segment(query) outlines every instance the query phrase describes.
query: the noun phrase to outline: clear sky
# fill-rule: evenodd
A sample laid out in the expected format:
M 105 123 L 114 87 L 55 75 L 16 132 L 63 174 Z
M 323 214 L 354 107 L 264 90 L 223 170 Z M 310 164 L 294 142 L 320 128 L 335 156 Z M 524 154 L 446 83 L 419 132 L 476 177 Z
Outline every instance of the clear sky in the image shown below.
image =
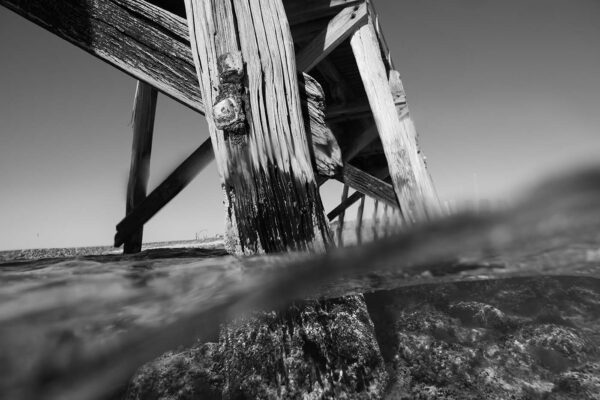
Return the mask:
M 521 187 L 549 173 L 600 159 L 600 1 L 594 0 L 380 0 L 376 2 L 384 31 L 398 68 L 402 74 L 410 107 L 441 199 L 459 203 L 468 198 L 512 199 Z M 1 7 L 0 9 L 0 249 L 77 246 L 111 244 L 116 223 L 122 218 L 131 147 L 131 111 L 135 80 Z M 222 232 L 224 223 L 221 193 L 214 163 L 146 226 L 145 241 L 187 239 Z M 150 184 L 151 190 L 209 135 L 202 117 L 164 96 L 159 96 Z M 341 190 L 336 184 L 326 186 L 322 193 L 327 210 L 335 206 Z

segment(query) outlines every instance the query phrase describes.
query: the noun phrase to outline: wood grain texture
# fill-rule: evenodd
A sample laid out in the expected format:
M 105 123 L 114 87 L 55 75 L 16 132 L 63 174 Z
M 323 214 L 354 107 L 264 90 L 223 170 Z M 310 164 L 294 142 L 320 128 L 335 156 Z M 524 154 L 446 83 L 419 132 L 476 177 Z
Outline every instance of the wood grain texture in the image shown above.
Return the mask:
M 389 82 L 391 91 L 396 107 L 397 114 L 400 121 L 407 133 L 407 139 L 409 142 L 409 148 L 412 153 L 416 151 L 416 155 L 413 166 L 415 170 L 415 175 L 419 180 L 419 187 L 425 202 L 428 206 L 429 211 L 432 216 L 437 216 L 442 214 L 442 208 L 433 181 L 428 171 L 426 163 L 426 158 L 424 154 L 421 150 L 418 143 L 418 134 L 414 122 L 410 116 L 409 109 L 406 102 L 406 96 L 399 71 L 394 70 L 389 70 Z
M 366 24 L 355 32 L 351 39 L 351 44 L 368 98 L 383 146 L 391 175 L 394 188 L 405 220 L 410 223 L 425 220 L 437 214 L 437 207 L 423 190 L 421 184 L 425 178 L 429 181 L 429 175 L 415 175 L 422 172 L 417 166 L 419 162 L 418 149 L 414 147 L 414 142 L 411 138 L 412 134 L 406 121 L 399 119 L 388 81 L 386 68 L 381 56 L 376 32 L 372 24 Z
M 141 81 L 148 83 L 163 93 L 198 112 L 204 113 L 204 106 L 201 97 L 189 40 L 189 32 L 185 19 L 143 0 L 100 0 L 92 1 L 76 0 L 72 1 L 58 0 L 51 2 L 43 0 L 0 0 L 0 4 L 52 33 L 73 44 Z M 314 1 L 318 11 L 324 3 L 319 1 Z M 343 5 L 355 3 L 351 1 L 342 1 Z M 339 10 L 335 4 L 331 8 L 335 12 Z
M 61 0 L 50 2 L 43 0 L 0 0 L 0 4 L 64 39 L 127 73 L 140 81 L 148 83 L 163 93 L 201 113 L 204 109 L 198 87 L 190 48 L 185 20 L 142 0 L 99 0 L 95 1 L 75 0 L 71 1 Z
M 344 211 L 350 207 L 366 195 L 358 191 L 349 196 L 345 202 L 342 202 L 327 214 L 327 216 L 330 221 L 336 218 L 340 213 Z M 372 172 L 372 175 L 377 178 L 382 180 L 388 184 L 389 177 L 389 173 L 387 168 L 383 168 Z M 377 207 L 379 201 L 375 199 L 375 206 Z
M 157 97 L 158 93 L 156 89 L 144 82 L 138 81 L 134 101 L 132 155 L 127 191 L 126 206 L 126 215 L 128 214 L 146 198 L 147 185 L 149 177 L 153 134 L 156 111 Z M 141 251 L 142 240 L 143 236 L 143 228 L 141 227 L 129 235 L 124 242 L 124 253 L 129 254 Z
M 331 240 L 310 161 L 310 154 L 302 115 L 293 42 L 281 0 L 269 0 L 262 2 L 242 0 L 209 1 L 185 0 L 192 48 L 202 94 L 207 104 L 215 104 L 221 91 L 225 90 L 218 68 L 218 59 L 224 55 L 240 52 L 245 65 L 244 88 L 244 105 L 247 121 L 245 129 L 235 134 L 217 129 L 211 112 L 206 114 L 217 163 L 225 193 L 226 214 L 228 219 L 228 246 L 231 251 L 242 254 L 308 249 L 322 251 Z
M 118 247 L 125 243 L 126 238 L 142 228 L 144 224 L 148 221 L 191 182 L 214 158 L 211 141 L 208 139 L 200 146 L 162 182 L 145 198 L 133 208 L 129 210 L 125 218 L 117 224 L 116 228 L 117 232 L 114 241 L 114 246 Z
M 339 173 L 343 166 L 341 150 L 335 137 L 325 120 L 326 106 L 326 102 L 324 90 L 318 82 L 308 74 L 302 74 L 299 84 L 300 94 L 302 101 L 303 114 L 305 127 L 310 134 L 307 136 L 311 145 L 310 147 L 314 158 L 315 170 L 318 174 L 325 176 L 332 177 Z
M 345 8 L 336 15 L 328 24 L 326 28 L 316 35 L 314 39 L 297 54 L 297 63 L 298 67 L 301 71 L 310 72 L 317 64 L 334 50 L 340 43 L 351 35 L 355 29 L 367 21 L 367 5 L 363 3 L 361 4 L 353 5 Z
M 344 167 L 342 176 L 338 178 L 339 181 L 362 193 L 380 201 L 394 208 L 398 208 L 398 205 L 393 187 L 389 184 L 378 178 L 349 164 L 345 164 Z

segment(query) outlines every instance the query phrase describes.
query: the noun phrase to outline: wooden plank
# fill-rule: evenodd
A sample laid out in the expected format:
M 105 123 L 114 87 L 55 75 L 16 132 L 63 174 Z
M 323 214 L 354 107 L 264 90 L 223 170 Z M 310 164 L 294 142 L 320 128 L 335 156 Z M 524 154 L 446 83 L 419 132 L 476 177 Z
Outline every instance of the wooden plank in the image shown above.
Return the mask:
M 366 24 L 355 32 L 351 39 L 351 44 L 368 98 L 383 146 L 390 171 L 394 188 L 405 220 L 409 223 L 425 220 L 438 214 L 437 204 L 422 191 L 421 183 L 430 176 L 415 175 L 421 171 L 415 166 L 419 163 L 418 149 L 413 146 L 409 130 L 404 122 L 399 119 L 388 81 L 386 68 L 381 56 L 376 32 L 371 24 Z
M 389 184 L 380 179 L 349 164 L 344 164 L 343 175 L 337 179 L 341 182 L 350 186 L 351 188 L 391 206 L 398 209 L 398 205 L 393 187 Z
M 342 210 L 339 215 L 337 229 L 338 247 L 343 247 L 343 235 L 345 220 L 345 210 Z M 345 184 L 343 187 L 341 199 L 341 203 L 345 203 L 346 202 L 348 198 L 349 186 Z
M 419 187 L 426 202 L 430 205 L 430 209 L 433 214 L 439 216 L 443 211 L 432 180 L 427 168 L 424 152 L 420 148 L 418 142 L 418 135 L 413 121 L 410 115 L 409 109 L 406 103 L 406 96 L 399 72 L 392 69 L 389 73 L 389 81 L 391 92 L 395 102 L 397 114 L 400 121 L 406 131 L 409 143 L 409 148 L 417 153 L 414 159 L 415 176 L 419 177 Z
M 153 134 L 158 91 L 146 83 L 138 81 L 135 95 L 133 117 L 133 132 L 132 155 L 129 179 L 127 188 L 126 209 L 126 215 L 128 214 L 146 198 L 147 187 L 149 176 Z M 127 237 L 124 243 L 124 253 L 128 254 L 140 252 L 141 250 L 143 234 L 143 228 L 141 227 Z
M 367 4 L 369 8 L 369 13 L 371 20 L 376 32 L 381 52 L 383 59 L 386 64 L 387 69 L 395 69 L 392 57 L 379 20 L 379 15 L 377 11 L 373 0 L 369 0 Z
M 186 13 L 188 17 L 191 45 L 203 99 L 213 107 L 206 115 L 218 167 L 225 193 L 225 204 L 228 221 L 227 237 L 228 249 L 236 254 L 250 254 L 297 250 L 323 251 L 332 240 L 322 207 L 311 163 L 307 138 L 303 121 L 299 91 L 294 46 L 281 0 L 252 1 L 242 0 L 186 0 Z M 243 113 L 241 103 L 249 113 Z
M 0 0 L 0 4 L 53 33 L 127 73 L 138 80 L 148 83 L 163 93 L 201 113 L 204 109 L 198 86 L 187 33 L 187 26 L 185 20 L 142 0 L 114 0 L 80 1 L 57 0 L 50 2 L 46 0 Z
M 189 41 L 189 33 L 186 20 L 144 0 L 115 0 L 79 1 L 57 0 L 50 2 L 43 0 L 0 0 L 0 4 L 43 28 L 130 75 L 136 79 L 150 84 L 161 92 L 200 113 L 204 113 L 204 106 L 202 101 Z M 342 8 L 360 1 L 335 0 L 330 3 L 314 0 L 315 10 L 329 9 L 334 14 Z M 301 11 L 309 10 L 302 5 Z
M 297 66 L 301 71 L 310 72 L 316 65 L 336 48 L 341 42 L 347 38 L 361 25 L 367 21 L 367 7 L 364 3 L 359 5 L 346 7 L 329 22 L 326 28 L 321 31 L 316 37 L 297 54 Z
M 186 20 L 143 0 L 101 0 L 90 2 L 59 0 L 51 2 L 43 0 L 29 0 L 25 2 L 18 0 L 0 0 L 0 4 L 38 25 L 127 73 L 133 77 L 154 87 L 159 91 L 200 113 L 204 113 L 204 106 L 202 101 L 189 41 L 189 34 Z M 315 148 L 316 156 L 327 156 L 320 153 L 321 149 Z
M 363 196 L 360 201 L 360 204 L 357 211 L 356 224 L 356 231 L 357 243 L 358 245 L 362 244 L 363 240 L 363 217 L 365 201 L 365 196 Z
M 211 141 L 208 139 L 200 146 L 179 166 L 149 195 L 131 211 L 127 215 L 116 227 L 117 231 L 114 241 L 114 246 L 118 247 L 123 244 L 128 237 L 137 231 L 170 201 L 188 185 L 198 173 L 208 165 L 214 158 Z
M 331 211 L 327 214 L 327 218 L 331 221 L 337 217 L 340 213 L 350 207 L 363 197 L 365 195 L 362 193 L 357 191 L 348 198 L 346 202 L 341 203 L 337 206 Z M 387 168 L 384 168 L 373 172 L 373 174 L 376 178 L 384 180 L 387 183 L 389 183 L 389 174 Z M 376 200 L 375 204 L 377 205 L 378 201 Z
M 327 17 L 336 14 L 341 9 L 353 5 L 359 4 L 364 2 L 364 0 L 304 0 L 300 1 L 292 0 L 285 0 L 284 3 L 285 10 L 291 26 L 296 25 L 310 21 Z
M 304 73 L 299 81 L 300 96 L 301 98 L 304 123 L 310 138 L 312 153 L 314 157 L 314 167 L 316 172 L 320 175 L 331 177 L 339 173 L 343 166 L 341 150 L 335 137 L 325 120 L 326 102 L 324 90 L 318 82 L 308 74 Z

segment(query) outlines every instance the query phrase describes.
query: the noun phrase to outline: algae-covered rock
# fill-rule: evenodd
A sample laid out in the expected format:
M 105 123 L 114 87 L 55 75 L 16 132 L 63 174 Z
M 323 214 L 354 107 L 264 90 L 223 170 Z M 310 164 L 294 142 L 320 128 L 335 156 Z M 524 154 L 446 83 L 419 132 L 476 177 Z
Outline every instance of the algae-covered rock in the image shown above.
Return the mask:
M 476 282 L 423 286 L 366 295 L 370 313 L 375 325 L 378 339 L 390 376 L 387 399 L 516 399 L 600 399 L 600 355 L 598 351 L 600 344 L 600 281 L 572 278 L 521 278 L 484 282 Z
M 583 400 L 595 400 L 600 399 L 600 363 L 591 363 L 565 372 L 559 375 L 555 382 L 554 388 L 547 400 L 563 400 L 575 398 Z
M 140 369 L 130 386 L 127 399 L 203 399 L 207 398 L 240 399 L 377 399 L 383 396 L 387 381 L 386 371 L 374 333 L 374 329 L 362 296 L 353 296 L 340 299 L 299 303 L 282 313 L 263 313 L 237 321 L 222 330 L 218 343 L 210 344 L 201 344 L 191 349 L 175 354 L 168 354 Z
M 158 359 L 142 367 L 131 382 L 128 389 L 127 399 L 140 399 L 148 400 L 171 399 L 190 400 L 199 398 L 208 400 L 221 398 L 221 389 L 223 385 L 223 377 L 220 373 L 220 366 L 218 362 L 218 346 L 212 342 L 179 352 L 170 352 L 165 354 Z

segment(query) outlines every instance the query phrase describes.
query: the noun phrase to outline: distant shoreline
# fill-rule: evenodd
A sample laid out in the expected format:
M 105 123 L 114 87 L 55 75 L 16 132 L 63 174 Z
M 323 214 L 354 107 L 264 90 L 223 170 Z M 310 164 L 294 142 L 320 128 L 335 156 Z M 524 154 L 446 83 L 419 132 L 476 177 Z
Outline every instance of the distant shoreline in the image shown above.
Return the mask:
M 14 250 L 4 250 L 0 251 L 0 263 L 4 262 L 26 260 L 34 260 L 48 258 L 63 258 L 102 255 L 121 254 L 123 250 L 109 245 L 102 246 L 73 247 L 61 248 L 18 249 Z M 196 248 L 194 247 L 206 248 L 223 247 L 223 235 L 217 235 L 213 237 L 209 237 L 197 240 L 181 240 L 158 242 L 144 243 L 141 251 L 162 248 Z

